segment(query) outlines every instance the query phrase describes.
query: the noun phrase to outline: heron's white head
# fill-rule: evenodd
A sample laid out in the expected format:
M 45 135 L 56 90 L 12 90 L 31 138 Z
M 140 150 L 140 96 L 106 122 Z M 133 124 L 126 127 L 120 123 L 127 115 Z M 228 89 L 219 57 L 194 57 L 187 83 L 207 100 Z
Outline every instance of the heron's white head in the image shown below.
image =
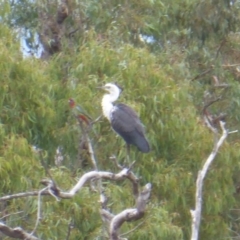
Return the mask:
M 116 101 L 120 95 L 120 94 L 122 91 L 122 89 L 116 84 L 112 83 L 109 83 L 105 84 L 102 88 L 110 94 L 106 94 L 105 96 L 108 96 L 109 101 L 112 102 Z
M 122 90 L 118 85 L 112 83 L 108 83 L 102 87 L 101 88 L 108 92 L 108 93 L 103 96 L 102 103 L 101 103 L 103 111 L 104 116 L 110 121 L 111 121 L 111 112 L 114 106 L 113 107 L 113 102 L 115 102 L 118 98 Z

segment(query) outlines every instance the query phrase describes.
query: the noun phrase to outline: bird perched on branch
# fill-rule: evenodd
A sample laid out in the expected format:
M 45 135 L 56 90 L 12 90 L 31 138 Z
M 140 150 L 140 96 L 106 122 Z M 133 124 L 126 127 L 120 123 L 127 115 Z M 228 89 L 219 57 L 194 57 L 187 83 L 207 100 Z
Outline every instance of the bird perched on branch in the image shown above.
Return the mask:
M 103 114 L 109 121 L 114 131 L 122 137 L 125 141 L 127 145 L 127 152 L 129 157 L 130 145 L 135 145 L 140 152 L 146 153 L 150 151 L 149 143 L 145 137 L 144 128 L 137 114 L 133 109 L 126 105 L 121 103 L 117 104 L 113 104 L 119 97 L 121 93 L 122 89 L 118 85 L 111 83 L 107 83 L 106 86 L 100 87 L 109 93 L 104 95 L 101 103 L 102 107 Z
M 70 108 L 71 108 L 73 113 L 75 117 L 84 122 L 88 125 L 89 125 L 92 120 L 92 119 L 86 112 L 82 107 L 76 105 L 75 101 L 71 98 L 68 100 L 69 104 Z

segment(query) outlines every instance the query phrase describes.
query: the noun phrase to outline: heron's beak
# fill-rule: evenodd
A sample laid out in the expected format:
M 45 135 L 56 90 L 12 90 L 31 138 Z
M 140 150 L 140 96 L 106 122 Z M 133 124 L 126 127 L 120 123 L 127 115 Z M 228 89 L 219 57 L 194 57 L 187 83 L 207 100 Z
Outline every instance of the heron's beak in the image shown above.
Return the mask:
M 105 86 L 98 86 L 100 87 L 95 87 L 98 89 L 105 90 Z

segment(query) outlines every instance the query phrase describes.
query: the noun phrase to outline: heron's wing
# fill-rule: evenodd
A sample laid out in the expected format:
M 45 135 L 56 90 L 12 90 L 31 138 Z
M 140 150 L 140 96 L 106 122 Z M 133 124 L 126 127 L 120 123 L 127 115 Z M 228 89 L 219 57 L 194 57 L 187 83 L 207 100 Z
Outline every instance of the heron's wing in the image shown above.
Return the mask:
M 111 114 L 111 119 L 110 117 L 112 127 L 126 142 L 128 144 L 132 144 L 136 146 L 141 151 L 145 153 L 149 152 L 150 150 L 149 144 L 147 140 L 144 135 L 144 129 L 142 123 L 141 123 L 139 118 L 135 111 L 126 105 L 122 104 L 117 104 L 114 108 Z
M 134 110 L 128 106 L 124 104 L 118 104 L 114 106 L 111 117 L 111 123 L 114 130 L 119 133 L 120 132 L 129 132 L 136 131 L 142 135 L 144 135 L 144 129 L 142 124 L 138 116 Z

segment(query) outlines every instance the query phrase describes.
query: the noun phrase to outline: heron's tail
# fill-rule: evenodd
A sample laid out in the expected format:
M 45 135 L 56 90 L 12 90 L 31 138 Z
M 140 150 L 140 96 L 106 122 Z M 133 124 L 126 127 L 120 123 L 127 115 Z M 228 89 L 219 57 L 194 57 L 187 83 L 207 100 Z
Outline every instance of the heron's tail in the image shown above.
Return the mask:
M 150 152 L 150 147 L 148 142 L 144 136 L 137 138 L 136 145 L 139 150 L 140 151 L 144 153 L 146 153 Z

